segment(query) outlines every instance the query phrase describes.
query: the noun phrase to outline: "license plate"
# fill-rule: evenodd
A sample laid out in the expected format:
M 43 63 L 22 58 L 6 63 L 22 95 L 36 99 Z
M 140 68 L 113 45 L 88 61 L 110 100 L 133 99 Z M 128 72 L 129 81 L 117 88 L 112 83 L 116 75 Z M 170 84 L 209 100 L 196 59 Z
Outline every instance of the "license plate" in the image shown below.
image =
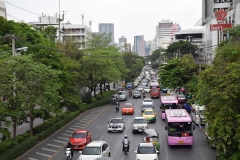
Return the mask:
M 184 144 L 184 141 L 178 141 L 179 144 Z
M 142 130 L 139 130 L 139 132 L 142 132 Z

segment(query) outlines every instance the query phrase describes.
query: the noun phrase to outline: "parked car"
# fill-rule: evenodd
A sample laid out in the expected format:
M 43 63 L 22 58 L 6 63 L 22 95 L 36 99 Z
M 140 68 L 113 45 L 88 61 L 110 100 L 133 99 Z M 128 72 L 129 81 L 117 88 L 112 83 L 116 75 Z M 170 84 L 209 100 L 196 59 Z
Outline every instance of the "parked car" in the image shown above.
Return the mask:
M 127 100 L 127 92 L 125 91 L 119 91 L 118 90 L 119 100 Z
M 137 150 L 135 151 L 136 155 L 136 160 L 158 160 L 158 155 L 159 151 L 156 150 L 155 146 L 151 143 L 140 143 L 138 146 Z
M 138 132 L 142 132 L 143 130 L 148 128 L 148 124 L 146 118 L 142 117 L 135 117 L 132 123 L 132 131 L 133 133 Z
M 79 160 L 95 160 L 96 158 L 105 157 L 110 157 L 111 155 L 110 148 L 108 144 L 106 143 L 108 142 L 102 141 L 94 141 L 92 142 L 87 145 L 86 146 L 83 151 L 79 151 L 80 155 L 78 159 Z
M 69 138 L 74 150 L 83 150 L 83 149 L 87 144 L 91 142 L 91 135 L 89 131 L 85 130 L 75 130 L 73 134 Z
M 125 124 L 122 117 L 117 117 L 119 118 L 113 118 L 109 121 L 111 122 L 108 122 L 108 132 L 123 132 L 125 128 Z
M 196 104 L 193 104 L 191 108 L 191 116 L 194 123 L 199 124 L 200 120 L 200 116 L 202 120 L 201 124 L 205 124 L 205 118 L 204 116 L 205 106 L 201 106 Z

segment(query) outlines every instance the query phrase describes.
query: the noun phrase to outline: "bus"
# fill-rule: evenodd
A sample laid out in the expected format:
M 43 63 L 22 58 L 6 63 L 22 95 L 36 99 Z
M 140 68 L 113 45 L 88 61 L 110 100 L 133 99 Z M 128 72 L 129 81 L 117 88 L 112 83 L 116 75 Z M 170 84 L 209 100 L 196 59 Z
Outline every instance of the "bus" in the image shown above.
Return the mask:
M 194 141 L 193 134 L 193 130 L 195 130 L 195 126 L 193 125 L 192 124 L 192 120 L 190 116 L 185 109 L 170 109 L 172 110 L 167 109 L 165 112 L 166 116 L 166 124 L 165 129 L 167 132 L 167 140 L 169 145 L 189 145 L 189 146 L 193 145 Z
M 151 82 L 150 85 L 150 89 L 155 88 L 160 88 L 159 83 L 157 82 Z
M 162 111 L 161 116 L 162 120 L 165 120 L 165 110 L 168 109 L 177 109 L 178 107 L 178 99 L 174 96 L 161 96 L 161 104 L 160 108 Z

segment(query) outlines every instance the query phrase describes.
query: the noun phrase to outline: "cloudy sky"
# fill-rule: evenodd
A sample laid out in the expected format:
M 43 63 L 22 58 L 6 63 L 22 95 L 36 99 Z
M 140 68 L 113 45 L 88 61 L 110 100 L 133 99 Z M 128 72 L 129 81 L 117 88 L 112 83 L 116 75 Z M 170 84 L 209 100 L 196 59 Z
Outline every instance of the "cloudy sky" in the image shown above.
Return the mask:
M 115 31 L 115 42 L 118 42 L 118 38 L 122 36 L 127 37 L 129 43 L 133 43 L 133 37 L 136 35 L 144 35 L 146 40 L 152 40 L 156 34 L 156 26 L 161 19 L 169 19 L 181 25 L 182 29 L 197 28 L 193 25 L 201 18 L 202 4 L 202 0 L 60 0 L 61 4 L 61 13 L 66 10 L 65 21 L 69 21 L 74 24 L 81 24 L 81 14 L 84 14 L 85 24 L 92 20 L 92 28 L 94 32 L 98 32 L 98 23 L 114 23 Z M 0 0 L 1 1 L 5 2 L 9 19 L 17 21 L 22 20 L 26 22 L 38 21 L 38 17 L 43 13 L 52 16 L 59 10 L 59 0 Z

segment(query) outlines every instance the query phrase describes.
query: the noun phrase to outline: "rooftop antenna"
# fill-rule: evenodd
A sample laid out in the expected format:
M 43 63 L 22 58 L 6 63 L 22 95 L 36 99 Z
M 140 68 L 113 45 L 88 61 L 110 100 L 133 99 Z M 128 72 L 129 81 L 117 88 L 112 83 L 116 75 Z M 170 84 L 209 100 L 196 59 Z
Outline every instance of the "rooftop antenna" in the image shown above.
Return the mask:
M 84 14 L 81 15 L 82 19 L 82 24 L 84 24 Z
M 89 24 L 91 30 L 92 21 L 89 21 Z

